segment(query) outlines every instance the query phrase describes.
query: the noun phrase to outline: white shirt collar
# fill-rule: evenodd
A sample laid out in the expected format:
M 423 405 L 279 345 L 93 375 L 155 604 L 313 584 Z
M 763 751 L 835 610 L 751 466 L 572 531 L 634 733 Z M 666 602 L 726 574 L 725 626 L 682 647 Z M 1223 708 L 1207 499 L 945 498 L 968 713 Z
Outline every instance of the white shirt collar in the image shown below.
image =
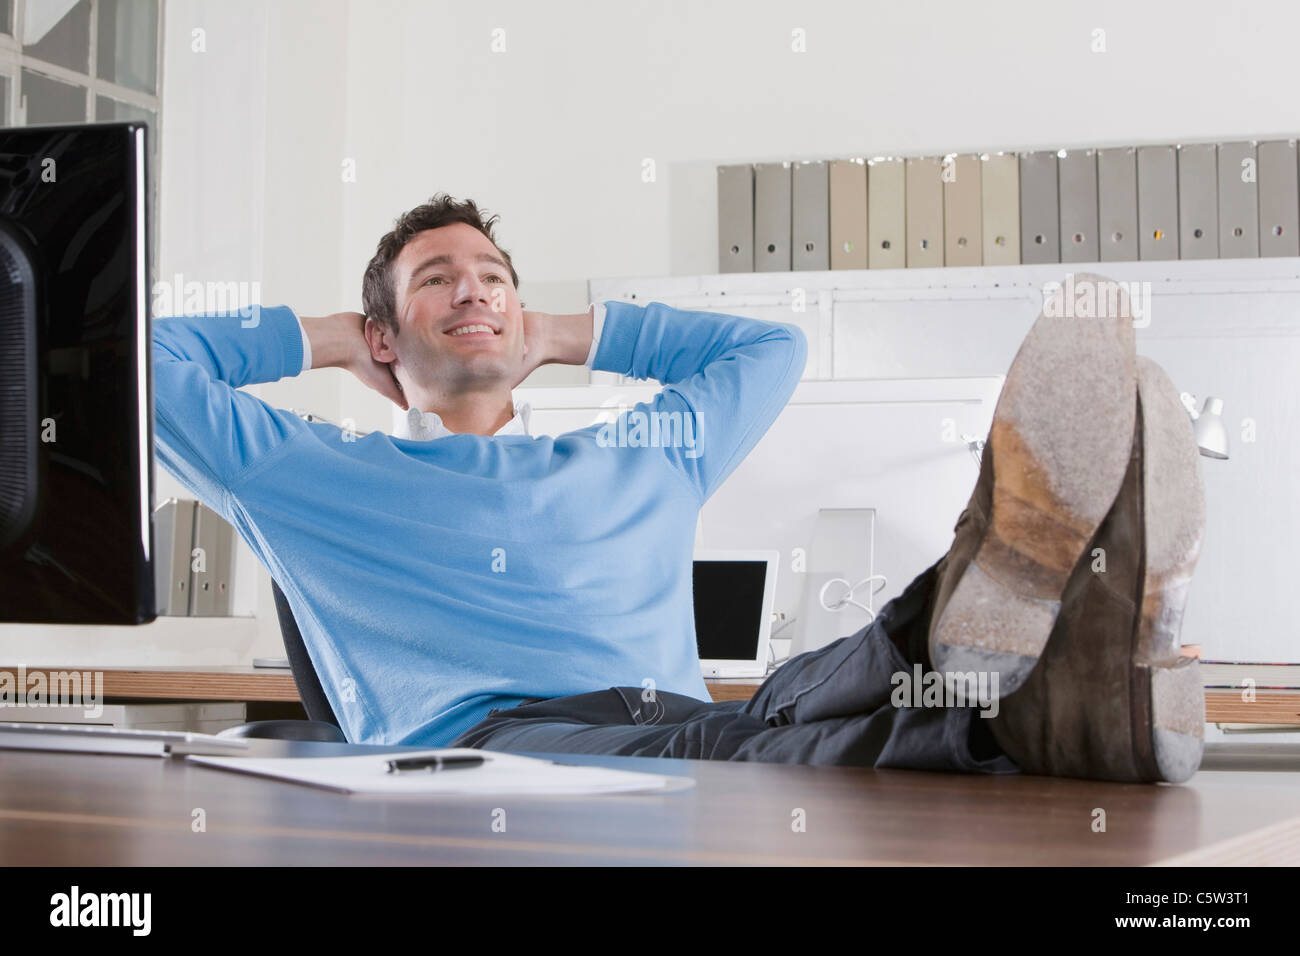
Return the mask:
M 398 414 L 392 437 L 420 441 L 427 441 L 455 434 L 446 427 L 437 413 L 424 411 L 413 406 L 403 415 Z M 519 402 L 514 405 L 515 416 L 493 434 L 497 436 L 516 434 L 531 435 L 529 428 L 531 409 L 527 402 Z

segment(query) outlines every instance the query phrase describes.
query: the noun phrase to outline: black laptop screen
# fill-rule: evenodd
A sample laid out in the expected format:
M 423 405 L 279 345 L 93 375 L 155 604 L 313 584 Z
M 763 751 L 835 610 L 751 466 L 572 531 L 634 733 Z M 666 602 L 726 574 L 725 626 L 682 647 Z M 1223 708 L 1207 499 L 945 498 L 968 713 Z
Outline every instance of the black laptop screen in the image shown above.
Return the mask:
M 708 561 L 698 560 L 694 562 L 693 583 L 694 607 L 698 651 L 701 660 L 754 660 L 757 654 L 767 568 L 766 561 Z

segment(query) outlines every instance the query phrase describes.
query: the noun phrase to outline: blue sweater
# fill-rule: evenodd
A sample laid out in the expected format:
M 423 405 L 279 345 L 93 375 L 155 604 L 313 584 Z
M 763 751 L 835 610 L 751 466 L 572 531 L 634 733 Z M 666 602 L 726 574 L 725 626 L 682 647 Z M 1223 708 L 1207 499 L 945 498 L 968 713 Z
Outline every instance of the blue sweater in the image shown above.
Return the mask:
M 805 367 L 806 341 L 798 327 L 732 316 L 610 301 L 593 368 L 665 383 L 653 400 L 622 412 L 623 427 L 597 424 L 556 437 L 450 435 L 430 441 L 400 440 L 378 432 L 360 436 L 277 409 L 237 388 L 301 373 L 303 350 L 299 322 L 288 307 L 263 307 L 255 320 L 230 313 L 156 320 L 152 329 L 157 460 L 205 504 L 230 522 L 285 592 L 324 690 L 350 742 L 444 746 L 489 714 L 530 697 L 558 697 L 622 686 L 649 687 L 707 700 L 694 637 L 692 559 L 697 515 L 703 504 L 759 440 L 792 395 Z

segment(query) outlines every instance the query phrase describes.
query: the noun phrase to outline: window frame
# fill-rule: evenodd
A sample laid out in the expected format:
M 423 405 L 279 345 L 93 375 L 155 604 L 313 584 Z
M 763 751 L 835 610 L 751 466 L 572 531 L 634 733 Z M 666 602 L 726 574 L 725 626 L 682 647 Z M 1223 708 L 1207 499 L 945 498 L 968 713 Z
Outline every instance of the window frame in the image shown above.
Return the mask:
M 159 252 L 161 161 L 162 99 L 164 58 L 165 4 L 162 0 L 154 0 L 157 12 L 155 46 L 155 93 L 149 94 L 98 77 L 98 26 L 101 0 L 90 0 L 87 74 L 24 54 L 21 40 L 27 0 L 14 0 L 12 35 L 0 32 L 0 74 L 8 78 L 7 127 L 23 127 L 27 125 L 23 104 L 22 74 L 25 69 L 52 80 L 84 87 L 86 94 L 82 123 L 113 122 L 96 118 L 97 98 L 101 96 L 152 112 L 153 120 L 149 125 L 149 167 L 151 175 L 148 229 L 152 237 L 150 252 L 150 272 L 155 275 Z

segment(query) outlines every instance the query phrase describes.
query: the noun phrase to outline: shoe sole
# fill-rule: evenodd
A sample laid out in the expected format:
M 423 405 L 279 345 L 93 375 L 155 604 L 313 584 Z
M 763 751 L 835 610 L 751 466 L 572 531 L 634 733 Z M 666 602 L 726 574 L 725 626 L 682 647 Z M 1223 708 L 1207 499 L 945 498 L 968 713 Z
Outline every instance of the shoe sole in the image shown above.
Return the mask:
M 1122 291 L 1115 314 L 1102 318 L 1039 316 L 1012 363 L 996 407 L 986 452 L 992 455 L 993 488 L 991 518 L 983 540 L 931 631 L 929 648 L 934 668 L 945 673 L 996 672 L 998 697 L 1012 693 L 1023 684 L 1043 652 L 1061 607 L 1061 596 L 1075 566 L 1114 502 L 1130 460 L 1136 411 L 1136 356 L 1132 317 Z M 1085 280 L 1097 287 L 1111 280 L 1085 273 L 1075 277 L 1076 290 Z
M 1205 712 L 1204 690 L 1197 659 L 1180 656 L 1179 636 L 1188 590 L 1204 535 L 1205 503 L 1198 449 L 1189 417 L 1164 370 L 1146 358 L 1139 358 L 1137 376 L 1143 419 L 1143 462 L 1144 582 L 1139 619 L 1133 635 L 1131 685 L 1133 749 L 1138 768 L 1148 780 L 1182 782 L 1197 772 L 1203 755 Z

